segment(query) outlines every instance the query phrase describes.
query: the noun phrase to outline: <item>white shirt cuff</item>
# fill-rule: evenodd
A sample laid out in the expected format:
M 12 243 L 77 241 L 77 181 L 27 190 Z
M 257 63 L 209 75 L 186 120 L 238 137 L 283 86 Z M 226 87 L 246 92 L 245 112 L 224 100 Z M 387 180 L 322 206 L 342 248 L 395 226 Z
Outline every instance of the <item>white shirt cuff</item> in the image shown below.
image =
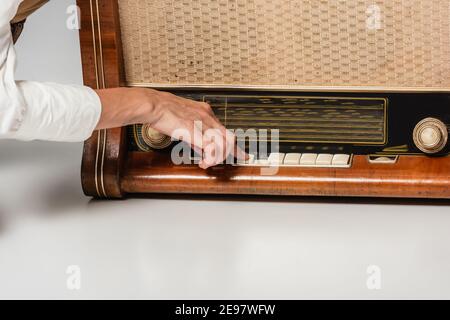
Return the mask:
M 83 141 L 89 138 L 94 130 L 101 116 L 101 101 L 95 91 L 88 87 L 71 85 L 63 85 L 51 83 L 42 83 L 27 81 L 22 81 L 16 83 L 23 96 L 26 104 L 26 109 L 23 120 L 18 131 L 14 135 L 14 139 L 25 140 L 42 140 L 66 142 L 78 142 Z

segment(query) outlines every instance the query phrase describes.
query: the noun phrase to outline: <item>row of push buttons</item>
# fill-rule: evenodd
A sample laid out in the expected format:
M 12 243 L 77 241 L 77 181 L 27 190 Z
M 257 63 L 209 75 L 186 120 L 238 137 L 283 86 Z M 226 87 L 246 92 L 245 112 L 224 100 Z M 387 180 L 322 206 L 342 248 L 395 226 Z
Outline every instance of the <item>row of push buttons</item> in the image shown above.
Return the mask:
M 271 153 L 267 159 L 256 159 L 255 155 L 250 155 L 250 158 L 244 162 L 239 162 L 238 165 L 241 166 L 285 166 L 308 167 L 325 167 L 348 168 L 351 166 L 351 156 L 347 154 L 334 154 L 296 153 Z

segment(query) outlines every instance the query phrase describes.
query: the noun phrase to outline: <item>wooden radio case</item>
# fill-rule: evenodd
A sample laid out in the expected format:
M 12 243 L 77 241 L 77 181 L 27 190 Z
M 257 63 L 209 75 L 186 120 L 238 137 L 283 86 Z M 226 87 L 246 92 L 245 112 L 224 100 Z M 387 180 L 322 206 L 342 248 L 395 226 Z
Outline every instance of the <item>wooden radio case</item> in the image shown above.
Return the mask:
M 152 145 L 146 124 L 95 132 L 85 144 L 82 165 L 82 185 L 86 195 L 101 198 L 124 198 L 127 194 L 158 193 L 268 195 L 403 197 L 408 198 L 450 198 L 450 150 L 448 141 L 450 117 L 450 4 L 447 0 L 377 1 L 378 5 L 366 0 L 330 1 L 210 0 L 174 1 L 138 0 L 78 0 L 81 16 L 80 37 L 85 84 L 94 88 L 135 86 L 161 89 L 190 98 L 209 102 L 227 128 L 273 126 L 281 131 L 281 147 L 272 156 L 278 159 L 279 167 L 275 175 L 261 175 L 261 166 L 273 164 L 267 158 L 240 165 L 221 165 L 204 171 L 193 164 L 175 165 L 171 160 L 171 144 Z

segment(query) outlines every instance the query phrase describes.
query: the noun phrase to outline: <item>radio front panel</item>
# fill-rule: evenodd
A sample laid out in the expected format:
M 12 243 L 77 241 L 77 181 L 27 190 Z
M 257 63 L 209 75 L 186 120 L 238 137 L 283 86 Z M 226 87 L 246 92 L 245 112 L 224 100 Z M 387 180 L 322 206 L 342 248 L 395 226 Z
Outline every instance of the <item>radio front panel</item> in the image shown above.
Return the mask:
M 268 147 L 270 152 L 270 131 L 275 130 L 279 131 L 278 139 L 280 148 L 274 152 L 290 153 L 294 152 L 336 153 L 394 155 L 424 155 L 428 154 L 419 148 L 414 138 L 415 129 L 423 119 L 436 119 L 450 127 L 450 95 L 443 93 L 422 93 L 418 94 L 394 93 L 388 94 L 374 93 L 370 94 L 278 92 L 250 92 L 246 91 L 236 92 L 194 92 L 190 90 L 172 92 L 178 95 L 199 101 L 205 101 L 211 105 L 215 114 L 228 129 L 246 131 L 252 128 L 257 133 L 263 128 L 263 133 L 268 132 Z M 155 149 L 145 141 L 145 135 L 142 130 L 142 125 L 135 125 L 128 128 L 131 150 L 147 152 Z M 433 154 L 443 156 L 449 153 L 448 137 L 443 136 L 445 147 Z M 170 145 L 166 143 L 165 148 L 169 149 Z M 248 140 L 252 137 L 242 137 Z

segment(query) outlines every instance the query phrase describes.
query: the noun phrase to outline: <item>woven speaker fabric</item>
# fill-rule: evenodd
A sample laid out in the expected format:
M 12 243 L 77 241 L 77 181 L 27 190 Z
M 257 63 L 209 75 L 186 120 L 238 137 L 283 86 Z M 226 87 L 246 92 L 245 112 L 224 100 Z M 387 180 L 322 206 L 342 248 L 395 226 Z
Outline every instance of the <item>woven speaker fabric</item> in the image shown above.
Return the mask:
M 450 89 L 450 0 L 164 0 L 119 0 L 126 77 L 129 85 L 170 86 L 184 85 L 197 86 L 219 86 L 356 87 L 420 88 L 437 88 Z

